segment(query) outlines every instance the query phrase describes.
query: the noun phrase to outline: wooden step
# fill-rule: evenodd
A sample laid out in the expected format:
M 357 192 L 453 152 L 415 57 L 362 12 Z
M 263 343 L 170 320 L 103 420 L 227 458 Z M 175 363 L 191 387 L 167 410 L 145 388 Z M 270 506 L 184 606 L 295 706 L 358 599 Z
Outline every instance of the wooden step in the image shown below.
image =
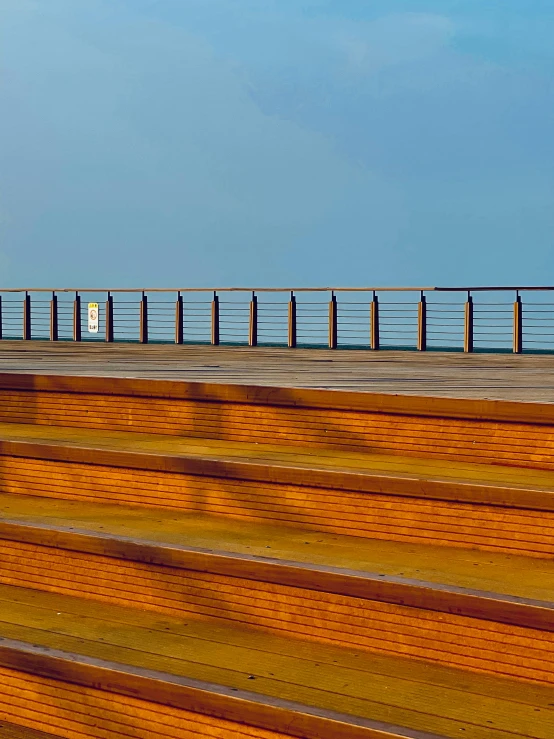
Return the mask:
M 98 603 L 92 611 L 89 600 L 3 586 L 0 590 L 0 719 L 56 732 L 62 736 L 103 738 L 164 736 L 180 738 L 199 736 L 276 738 L 290 736 L 312 739 L 409 737 L 416 739 L 440 737 L 476 739 L 551 738 L 554 734 L 554 688 L 464 673 L 456 669 L 426 665 L 419 662 L 258 633 L 241 626 L 178 618 Z
M 10 496 L 0 496 L 0 582 L 156 611 L 185 618 L 196 616 L 217 621 L 243 623 L 263 631 L 394 655 L 399 654 L 468 670 L 554 684 L 554 604 L 550 601 L 554 583 L 553 562 L 469 551 L 451 553 L 440 547 L 386 543 L 222 520 L 208 516 L 157 512 L 155 519 L 147 510 Z
M 144 432 L 230 440 L 268 442 L 302 447 L 397 453 L 407 456 L 426 456 L 454 461 L 480 462 L 534 468 L 554 469 L 554 407 L 550 404 L 427 397 L 340 391 L 179 382 L 108 377 L 70 377 L 24 374 L 2 374 L 0 378 L 0 421 Z
M 554 472 L 396 456 L 320 450 L 304 453 L 282 446 L 167 437 L 169 436 L 18 424 L 0 424 L 0 490 L 10 493 L 147 506 L 179 511 L 201 511 L 236 519 L 273 523 L 369 538 L 472 548 L 546 558 L 554 555 Z
M 52 734 L 32 729 L 22 725 L 16 725 L 0 720 L 0 739 L 60 739 L 60 734 L 56 737 Z

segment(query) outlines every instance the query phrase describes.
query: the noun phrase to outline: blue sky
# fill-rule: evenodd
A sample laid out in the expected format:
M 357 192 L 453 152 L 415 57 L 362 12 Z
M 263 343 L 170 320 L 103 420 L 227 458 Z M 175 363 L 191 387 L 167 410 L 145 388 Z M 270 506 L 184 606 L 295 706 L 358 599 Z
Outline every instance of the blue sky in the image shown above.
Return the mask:
M 267 0 L 0 0 L 0 273 L 3 286 L 80 286 L 341 285 L 554 283 L 554 0 L 455 1 Z

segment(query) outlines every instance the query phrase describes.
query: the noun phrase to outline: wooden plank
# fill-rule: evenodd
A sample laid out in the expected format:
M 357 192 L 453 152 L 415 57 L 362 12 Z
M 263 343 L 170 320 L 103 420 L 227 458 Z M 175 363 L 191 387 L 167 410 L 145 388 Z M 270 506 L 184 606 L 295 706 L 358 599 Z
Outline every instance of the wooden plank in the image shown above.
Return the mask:
M 97 518 L 103 534 L 91 527 L 76 533 L 50 521 L 41 525 L 29 517 L 20 516 L 18 521 L 0 521 L 0 537 L 5 540 L 43 547 L 54 547 L 87 554 L 101 555 L 133 561 L 287 586 L 380 602 L 407 606 L 554 632 L 554 604 L 550 601 L 554 573 L 549 579 L 546 572 L 540 572 L 533 590 L 542 592 L 543 600 L 522 596 L 521 588 L 514 587 L 514 578 L 530 578 L 523 560 L 509 572 L 511 587 L 500 581 L 501 592 L 486 591 L 476 577 L 471 578 L 473 587 L 467 587 L 467 579 L 457 578 L 445 567 L 435 570 L 433 580 L 426 580 L 422 572 L 418 578 L 407 577 L 403 570 L 411 567 L 402 557 L 393 574 L 387 574 L 386 562 L 379 561 L 375 572 L 361 567 L 360 560 L 350 555 L 348 568 L 335 565 L 331 556 L 324 565 L 320 562 L 285 560 L 273 546 L 265 544 L 266 556 L 234 551 L 228 536 L 226 546 L 218 539 L 211 542 L 217 548 L 209 552 L 202 551 L 190 544 L 186 546 L 160 541 L 155 544 L 148 542 L 148 529 L 143 538 L 124 536 L 109 531 L 109 524 L 100 524 L 104 517 Z M 341 548 L 355 549 L 357 543 L 342 537 Z M 10 546 L 0 541 L 0 550 L 10 552 Z M 475 556 L 468 566 L 474 568 L 480 560 Z M 435 548 L 435 555 L 445 557 L 445 552 Z M 40 560 L 40 550 L 34 550 L 36 562 Z M 289 556 L 294 557 L 298 549 L 289 550 Z M 272 559 L 268 562 L 267 549 L 271 549 Z M 182 540 L 187 540 L 186 530 L 184 525 Z M 140 590 L 136 591 L 137 599 L 140 604 Z M 255 542 L 247 548 L 255 549 Z
M 319 532 L 303 528 L 294 529 L 282 524 L 232 520 L 200 512 L 192 513 L 158 510 L 154 516 L 151 510 L 132 506 L 38 498 L 29 496 L 1 494 L 0 507 L 7 538 L 48 545 L 46 531 L 50 532 L 53 542 L 61 541 L 56 537 L 75 534 L 77 545 L 60 543 L 56 545 L 94 553 L 101 553 L 96 544 L 79 543 L 79 534 L 93 534 L 128 542 L 133 547 L 142 544 L 176 548 L 185 555 L 193 552 L 247 555 L 250 559 L 258 557 L 264 562 L 302 563 L 319 567 L 379 574 L 386 578 L 405 578 L 473 590 L 492 591 L 526 599 L 548 601 L 554 590 L 554 563 L 476 550 L 457 550 L 445 552 L 443 547 L 430 544 L 420 546 Z M 178 551 L 165 559 L 162 550 L 160 559 L 147 560 L 160 564 L 178 565 Z M 138 550 L 129 552 L 129 558 L 145 561 Z M 125 549 L 119 547 L 113 556 L 127 557 Z M 13 535 L 8 533 L 11 526 L 22 528 Z M 537 517 L 534 527 L 541 528 Z
M 367 581 L 353 595 L 340 595 L 325 591 L 326 584 L 335 587 L 330 578 L 312 572 L 310 580 L 302 582 L 301 568 L 265 566 L 257 569 L 261 580 L 247 579 L 255 567 L 243 557 L 242 562 L 204 557 L 191 552 L 186 560 L 188 569 L 118 559 L 114 557 L 115 542 L 109 546 L 111 557 L 5 540 L 1 542 L 0 581 L 6 584 L 89 598 L 97 601 L 146 609 L 187 619 L 194 616 L 245 625 L 272 633 L 375 652 L 393 654 L 490 674 L 554 684 L 554 636 L 549 630 L 548 608 L 540 603 L 529 603 L 531 627 L 500 623 L 504 620 L 525 621 L 525 609 L 514 610 L 514 599 L 500 598 L 490 608 L 476 593 L 470 606 L 451 590 L 450 610 L 445 601 L 442 612 L 425 609 L 426 601 L 431 607 L 439 605 L 440 591 L 446 601 L 446 589 L 437 587 L 435 594 L 421 588 L 418 594 L 404 585 L 405 605 L 388 602 L 395 599 L 402 603 L 400 590 L 397 585 L 398 598 L 394 594 L 395 583 L 374 584 L 373 589 L 383 600 L 372 600 Z M 119 551 L 132 553 L 133 548 L 120 542 Z M 219 569 L 233 574 L 212 574 L 209 569 Z M 532 610 L 540 611 L 542 606 L 544 618 L 532 614 Z M 464 610 L 473 609 L 473 615 L 459 615 Z M 493 615 L 498 615 L 498 621 L 484 620 Z M 290 584 L 275 583 L 277 579 L 288 580 Z M 147 557 L 148 547 L 142 546 L 142 554 Z M 62 538 L 58 535 L 52 538 L 59 543 Z M 409 606 L 410 598 L 418 607 Z
M 51 609 L 35 601 L 24 606 L 3 602 L 3 609 L 11 623 L 1 623 L 0 663 L 9 670 L 23 671 L 94 688 L 190 710 L 192 696 L 195 712 L 211 715 L 217 710 L 220 717 L 259 726 L 262 714 L 273 721 L 262 728 L 289 732 L 303 716 L 317 716 L 331 721 L 340 711 L 346 732 L 357 725 L 375 729 L 370 723 L 386 720 L 389 727 L 394 720 L 408 732 L 427 731 L 453 737 L 464 727 L 464 735 L 480 738 L 518 736 L 547 738 L 554 725 L 553 711 L 547 704 L 552 701 L 552 688 L 522 684 L 516 700 L 510 697 L 506 680 L 468 675 L 468 688 L 464 689 L 460 671 L 414 665 L 414 673 L 409 673 L 405 659 L 375 657 L 351 650 L 347 653 L 322 645 L 306 645 L 270 635 L 248 637 L 244 629 L 226 626 L 207 633 L 204 622 L 191 620 L 184 626 L 180 620 L 165 617 L 162 625 L 156 615 L 141 614 L 140 624 L 121 620 L 135 617 L 129 609 L 102 606 L 105 617 L 92 617 L 85 600 L 56 596 Z M 267 708 L 279 706 L 289 720 L 288 726 L 277 719 L 285 716 Z M 313 724 L 310 734 L 291 734 L 302 736 L 334 735 L 315 733 Z M 94 720 L 95 712 L 91 701 L 88 718 Z M 80 601 L 82 614 L 71 615 Z M 232 714 L 233 706 L 240 706 L 243 712 Z M 324 730 L 330 726 L 323 721 L 316 728 Z M 149 645 L 137 651 L 136 644 Z
M 358 455 L 327 450 L 321 454 L 302 454 L 285 447 L 212 440 L 183 439 L 176 440 L 148 435 L 111 432 L 107 438 L 98 432 L 0 424 L 0 456 L 17 457 L 204 476 L 303 486 L 331 490 L 399 495 L 540 510 L 554 510 L 553 473 L 540 471 L 527 472 L 491 465 L 455 464 L 449 472 L 440 461 L 407 459 L 391 455 Z
M 0 739 L 56 739 L 54 735 L 19 725 L 8 723 L 0 719 Z
M 103 375 L 189 381 L 194 380 L 212 383 L 281 386 L 291 388 L 325 388 L 338 390 L 441 397 L 535 402 L 552 405 L 554 394 L 554 375 L 552 357 L 547 355 L 468 354 L 435 352 L 431 354 L 389 351 L 381 353 L 363 350 L 334 352 L 299 348 L 294 352 L 278 348 L 259 347 L 255 349 L 226 347 L 188 346 L 185 355 L 176 347 L 168 345 L 139 346 L 119 344 L 107 346 L 102 343 L 71 344 L 55 347 L 41 341 L 26 342 L 4 341 L 0 355 L 0 367 L 5 371 L 48 372 L 66 375 Z

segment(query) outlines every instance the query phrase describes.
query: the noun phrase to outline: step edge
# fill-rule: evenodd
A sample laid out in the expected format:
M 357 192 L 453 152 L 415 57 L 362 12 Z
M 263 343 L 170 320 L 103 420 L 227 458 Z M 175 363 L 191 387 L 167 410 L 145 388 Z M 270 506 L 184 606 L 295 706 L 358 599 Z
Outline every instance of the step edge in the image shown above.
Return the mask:
M 435 500 L 531 510 L 554 511 L 554 492 L 538 488 L 501 485 L 485 482 L 469 482 L 365 471 L 348 471 L 337 469 L 312 468 L 290 464 L 224 459 L 209 456 L 117 450 L 91 445 L 71 444 L 66 442 L 7 440 L 0 438 L 0 456 L 6 456 L 150 471 L 163 473 L 184 474 L 200 477 L 211 477 L 277 484 L 292 484 L 302 487 Z
M 235 403 L 251 405 L 274 405 L 298 408 L 315 408 L 427 417 L 443 417 L 481 421 L 493 421 L 522 424 L 554 425 L 554 404 L 528 401 L 515 401 L 496 399 L 481 399 L 458 397 L 427 396 L 419 394 L 385 393 L 319 388 L 288 387 L 266 385 L 169 380 L 89 375 L 64 375 L 33 373 L 1 372 L 0 377 L 0 390 L 13 390 L 68 393 L 82 393 L 171 399 L 200 402 Z
M 516 596 L 381 574 L 230 552 L 148 542 L 118 535 L 71 529 L 62 526 L 29 524 L 0 519 L 0 539 L 154 565 L 244 579 L 396 605 L 549 632 L 554 632 L 554 603 Z
M 325 710 L 238 689 L 233 689 L 188 678 L 117 663 L 0 637 L 0 665 L 9 669 L 140 699 L 264 729 L 303 739 L 335 739 L 339 736 L 349 739 L 445 739 L 437 735 Z

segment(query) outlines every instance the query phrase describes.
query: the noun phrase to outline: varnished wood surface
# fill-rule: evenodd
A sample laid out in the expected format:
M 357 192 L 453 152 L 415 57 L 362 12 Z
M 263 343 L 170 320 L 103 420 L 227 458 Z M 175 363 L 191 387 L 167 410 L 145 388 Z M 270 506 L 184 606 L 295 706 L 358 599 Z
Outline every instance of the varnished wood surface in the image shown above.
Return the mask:
M 415 736 L 414 732 L 452 738 L 462 735 L 474 739 L 507 739 L 514 736 L 550 739 L 554 731 L 553 688 L 467 674 L 451 669 L 376 655 L 258 633 L 237 626 L 221 625 L 217 628 L 203 621 L 175 619 L 114 606 L 98 605 L 92 614 L 87 600 L 0 586 L 0 663 L 8 679 L 0 680 L 0 710 L 11 703 L 18 707 L 17 691 L 11 690 L 13 670 L 31 671 L 52 679 L 68 679 L 73 683 L 109 689 L 113 692 L 189 709 L 201 707 L 201 713 L 218 712 L 219 716 L 257 725 L 301 737 L 377 737 L 376 728 L 385 736 Z M 386 734 L 390 724 L 407 729 Z M 325 721 L 330 722 L 335 734 L 325 730 Z M 95 721 L 92 702 L 90 720 Z M 340 716 L 343 728 L 335 723 Z
M 0 566 L 0 580 L 27 586 L 31 571 L 44 569 L 43 582 L 60 578 L 62 590 L 67 589 L 71 575 L 70 557 L 53 558 L 52 547 L 90 555 L 90 570 L 102 566 L 96 555 L 170 568 L 174 587 L 180 579 L 184 589 L 191 571 L 303 589 L 448 613 L 554 632 L 554 603 L 550 602 L 554 583 L 554 571 L 549 562 L 529 563 L 527 559 L 469 552 L 457 553 L 451 558 L 442 547 L 416 547 L 393 543 L 381 543 L 266 526 L 246 525 L 224 527 L 223 522 L 208 516 L 158 515 L 154 521 L 143 512 L 117 507 L 104 511 L 104 506 L 62 504 L 12 496 L 0 496 L 0 538 L 33 546 L 19 547 L 2 542 L 0 546 L 3 562 Z M 145 605 L 152 593 L 150 581 L 156 578 L 157 566 L 146 584 L 136 581 L 136 605 Z M 90 597 L 99 597 L 96 589 L 99 579 L 88 586 Z M 82 582 L 73 586 L 86 595 L 87 585 Z M 26 556 L 32 563 L 31 570 L 22 560 Z M 34 585 L 40 589 L 41 581 L 34 578 Z
M 310 448 L 395 454 L 416 457 L 434 457 L 453 462 L 478 462 L 554 470 L 554 421 L 548 404 L 436 398 L 402 395 L 179 382 L 137 379 L 11 374 L 2 374 L 0 378 L 0 422 L 140 432 L 150 431 L 159 434 L 235 441 L 279 444 Z
M 19 726 L 0 720 L 0 739 L 57 739 L 54 735 L 35 730 L 24 726 Z
M 484 591 L 523 599 L 549 602 L 554 592 L 554 560 L 540 560 L 475 550 L 446 550 L 441 546 L 388 542 L 293 528 L 282 525 L 240 521 L 198 513 L 155 511 L 122 505 L 101 504 L 0 494 L 0 530 L 4 538 L 25 540 L 63 548 L 73 548 L 139 561 L 193 568 L 197 567 L 220 574 L 231 574 L 232 567 L 218 566 L 218 557 L 237 556 L 236 574 L 254 576 L 255 565 L 289 564 L 313 568 L 314 581 L 318 572 L 351 575 L 375 575 L 385 581 L 412 584 L 433 584 L 471 591 Z M 87 541 L 87 536 L 93 537 L 97 544 Z M 263 579 L 268 575 L 264 571 L 259 578 Z
M 208 475 L 263 482 L 290 483 L 323 488 L 456 500 L 543 510 L 554 510 L 554 471 L 521 469 L 497 465 L 477 464 L 373 453 L 366 454 L 328 449 L 309 452 L 293 447 L 226 440 L 183 437 L 27 424 L 0 423 L 0 455 L 189 474 L 201 476 Z
M 554 403 L 554 357 L 541 355 L 480 354 L 466 355 L 462 353 L 324 350 L 148 345 L 48 343 L 44 342 L 2 341 L 0 345 L 0 372 L 13 372 L 146 378 L 216 383 L 228 383 L 275 386 L 293 388 L 318 388 L 421 395 L 449 398 L 495 399 L 547 403 Z
M 201 512 L 224 517 L 376 539 L 481 549 L 544 558 L 554 557 L 554 513 L 552 509 L 552 473 L 479 465 L 471 465 L 380 455 L 361 455 L 324 450 L 311 455 L 286 447 L 158 436 L 29 425 L 3 424 L 0 439 L 0 489 L 6 492 L 50 498 L 140 506 L 174 511 Z

